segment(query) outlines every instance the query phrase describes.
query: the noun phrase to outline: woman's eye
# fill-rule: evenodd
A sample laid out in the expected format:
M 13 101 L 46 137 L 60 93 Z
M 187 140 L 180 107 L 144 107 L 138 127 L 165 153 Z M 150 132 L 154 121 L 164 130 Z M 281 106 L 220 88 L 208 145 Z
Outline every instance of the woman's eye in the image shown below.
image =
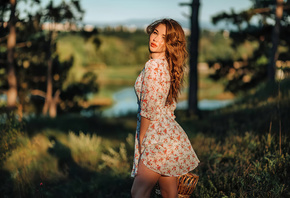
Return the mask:
M 156 30 L 155 32 L 154 30 L 153 34 L 157 34 Z

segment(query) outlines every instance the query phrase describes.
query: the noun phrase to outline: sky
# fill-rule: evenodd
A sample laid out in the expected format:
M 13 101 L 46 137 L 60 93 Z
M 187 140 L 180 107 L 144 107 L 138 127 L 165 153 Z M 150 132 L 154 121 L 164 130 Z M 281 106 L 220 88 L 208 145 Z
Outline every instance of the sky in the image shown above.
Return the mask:
M 142 20 L 146 23 L 150 23 L 161 18 L 172 18 L 182 23 L 183 27 L 189 25 L 189 17 L 191 13 L 189 6 L 180 6 L 179 3 L 191 3 L 193 0 L 80 0 L 82 8 L 85 10 L 83 21 L 86 24 L 96 25 L 100 27 L 106 25 L 119 24 L 126 25 L 127 21 L 138 20 Z M 199 12 L 199 19 L 202 24 L 208 26 L 212 26 L 211 21 L 211 17 L 223 11 L 230 11 L 232 8 L 236 11 L 240 11 L 251 7 L 251 0 L 200 0 L 201 5 Z M 29 9 L 27 10 L 33 9 L 23 2 L 18 5 L 22 10 Z M 41 0 L 41 4 L 44 8 L 48 4 L 50 0 Z M 56 5 L 63 1 L 69 2 L 71 0 L 53 0 L 54 4 Z
M 82 6 L 85 11 L 84 22 L 104 23 L 108 23 L 117 22 L 134 19 L 146 19 L 155 20 L 161 18 L 172 18 L 176 20 L 186 20 L 186 17 L 183 15 L 190 15 L 190 11 L 188 6 L 180 6 L 179 3 L 189 3 L 193 0 L 82 0 L 81 3 Z M 236 11 L 238 11 L 249 8 L 251 5 L 251 0 L 200 0 L 201 5 L 199 17 L 202 22 L 211 22 L 211 16 L 223 11 L 228 11 L 232 8 Z

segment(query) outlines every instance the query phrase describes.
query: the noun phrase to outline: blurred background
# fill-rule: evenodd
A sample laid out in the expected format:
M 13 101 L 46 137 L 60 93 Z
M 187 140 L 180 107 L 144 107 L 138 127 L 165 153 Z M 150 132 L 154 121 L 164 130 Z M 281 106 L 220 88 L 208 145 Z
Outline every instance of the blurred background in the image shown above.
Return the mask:
M 198 186 L 191 197 L 290 197 L 290 167 L 289 144 L 290 64 L 290 16 L 290 0 L 220 0 L 216 1 L 204 0 L 160 0 L 156 1 L 110 0 L 106 1 L 92 0 L 1 0 L 0 5 L 0 193 L 1 197 L 130 197 L 130 190 L 133 180 L 130 176 L 133 154 L 136 123 L 137 102 L 133 87 L 136 79 L 149 57 L 148 48 L 148 36 L 145 31 L 147 25 L 160 18 L 173 18 L 181 24 L 185 32 L 188 43 L 189 58 L 187 62 L 183 88 L 179 97 L 176 113 L 177 120 L 187 133 L 201 162 L 198 168 L 192 172 L 200 176 Z M 153 193 L 151 197 L 159 197 Z

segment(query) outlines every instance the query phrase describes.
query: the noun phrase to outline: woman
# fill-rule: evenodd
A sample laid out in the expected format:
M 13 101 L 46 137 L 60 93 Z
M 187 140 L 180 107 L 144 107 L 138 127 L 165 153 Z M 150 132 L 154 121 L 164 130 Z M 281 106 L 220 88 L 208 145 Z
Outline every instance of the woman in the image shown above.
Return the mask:
M 135 153 L 132 173 L 132 177 L 135 177 L 131 192 L 133 198 L 141 198 L 149 197 L 152 189 L 158 180 L 162 197 L 177 198 L 177 182 L 176 177 L 185 174 L 197 167 L 199 161 L 186 134 L 175 120 L 174 111 L 176 107 L 177 97 L 181 87 L 184 65 L 187 54 L 185 36 L 182 28 L 175 20 L 169 19 L 163 19 L 154 22 L 147 27 L 147 32 L 150 36 L 149 41 L 150 60 L 145 65 L 145 67 L 138 77 L 135 83 L 135 90 L 138 100 L 139 107 L 137 116 L 138 120 L 135 141 Z

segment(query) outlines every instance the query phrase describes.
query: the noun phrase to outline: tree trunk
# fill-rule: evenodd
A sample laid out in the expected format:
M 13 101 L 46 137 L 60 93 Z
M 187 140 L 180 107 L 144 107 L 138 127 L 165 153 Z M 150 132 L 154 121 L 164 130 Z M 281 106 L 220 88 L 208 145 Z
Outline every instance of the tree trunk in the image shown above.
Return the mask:
M 47 89 L 46 93 L 45 102 L 43 109 L 43 115 L 45 115 L 49 114 L 50 117 L 56 117 L 57 113 L 57 106 L 59 99 L 60 92 L 61 91 L 57 90 L 53 99 L 53 85 L 52 74 L 53 60 L 52 55 L 55 50 L 55 45 L 57 33 L 56 34 L 55 30 L 51 29 L 49 35 L 49 40 L 50 40 L 47 53 L 48 62 L 47 66 Z
M 12 109 L 16 107 L 17 95 L 17 80 L 15 72 L 14 61 L 14 54 L 16 43 L 16 20 L 17 20 L 15 15 L 16 5 L 16 0 L 10 0 L 11 8 L 11 10 L 9 22 L 9 33 L 7 41 L 7 63 L 8 61 L 7 70 L 8 85 L 7 98 L 7 105 L 8 109 Z
M 52 94 L 53 90 L 52 79 L 52 58 L 50 57 L 48 61 L 47 74 L 47 88 L 46 92 L 45 103 L 43 109 L 43 115 L 47 115 L 48 111 L 50 108 L 52 101 Z
M 283 0 L 276 0 L 276 4 L 275 19 L 275 25 L 273 29 L 272 36 L 272 47 L 270 57 L 270 62 L 268 66 L 268 81 L 273 82 L 275 81 L 276 63 L 279 54 L 278 54 L 277 50 L 279 43 L 280 27 L 280 23 L 283 13 Z
M 57 90 L 55 93 L 53 98 L 50 104 L 49 109 L 49 115 L 52 119 L 53 118 L 57 116 L 57 106 L 59 101 L 60 91 L 61 90 Z
M 198 18 L 200 2 L 199 0 L 193 0 L 192 4 L 191 5 L 192 10 L 191 19 L 191 28 L 190 45 L 189 50 L 190 60 L 190 64 L 189 85 L 189 89 L 188 108 L 188 112 L 189 116 L 198 115 L 199 115 L 198 102 L 198 73 L 197 69 L 198 57 L 198 52 L 199 32 L 199 23 Z

